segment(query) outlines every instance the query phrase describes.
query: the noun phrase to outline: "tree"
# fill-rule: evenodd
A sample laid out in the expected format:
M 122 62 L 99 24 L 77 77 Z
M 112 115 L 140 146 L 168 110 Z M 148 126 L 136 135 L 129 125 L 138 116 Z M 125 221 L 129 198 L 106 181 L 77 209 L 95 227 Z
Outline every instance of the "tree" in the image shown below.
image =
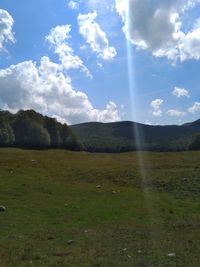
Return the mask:
M 193 135 L 191 143 L 189 147 L 190 150 L 200 150 L 200 133 L 197 133 Z
M 0 144 L 1 146 L 5 146 L 9 144 L 9 138 L 8 133 L 6 128 L 0 128 Z
M 19 118 L 15 121 L 14 126 L 16 138 L 16 144 L 19 146 L 28 147 L 39 148 L 46 147 L 50 146 L 50 136 L 47 130 L 40 124 L 36 122 L 26 118 Z
M 15 136 L 12 128 L 9 123 L 9 122 L 6 118 L 5 114 L 2 112 L 0 115 L 0 146 L 8 146 L 13 145 L 13 144 L 15 140 Z
M 8 144 L 9 145 L 13 145 L 15 142 L 15 135 L 13 130 L 10 124 L 7 124 L 6 127 L 9 139 Z
M 38 113 L 35 111 L 31 109 L 29 110 L 25 110 L 27 111 L 21 110 L 19 110 L 17 114 L 17 117 L 20 117 L 25 119 L 26 118 L 32 120 L 30 121 L 34 121 L 42 125 L 43 123 L 43 116 L 39 113 Z
M 16 114 L 12 114 L 7 111 L 0 111 L 0 146 L 7 146 L 14 145 L 19 147 L 34 148 L 43 148 L 45 147 L 62 148 L 74 150 L 82 150 L 82 145 L 78 138 L 69 127 L 65 124 L 58 123 L 56 119 L 41 115 L 33 110 L 19 110 Z
M 44 119 L 44 126 L 47 130 L 50 136 L 51 142 L 51 146 L 55 148 L 61 147 L 62 145 L 62 139 L 60 135 L 59 124 L 56 120 L 57 119 L 46 117 Z
M 69 138 L 71 133 L 69 128 L 66 124 L 62 124 L 64 125 L 61 125 L 60 130 L 60 135 L 62 142 L 62 147 L 64 148 L 68 148 L 69 144 Z
M 67 148 L 71 150 L 78 151 L 82 151 L 83 149 L 83 145 L 76 135 L 72 132 L 69 137 L 68 140 L 68 146 Z

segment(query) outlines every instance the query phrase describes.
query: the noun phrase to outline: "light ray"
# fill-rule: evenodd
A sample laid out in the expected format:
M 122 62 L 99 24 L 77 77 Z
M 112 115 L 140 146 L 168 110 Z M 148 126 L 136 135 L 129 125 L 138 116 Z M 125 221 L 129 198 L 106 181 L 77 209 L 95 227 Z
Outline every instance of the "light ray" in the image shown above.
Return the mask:
M 144 199 L 149 219 L 151 231 L 150 235 L 152 239 L 155 238 L 153 227 L 154 215 L 153 205 L 152 201 L 151 196 L 148 189 L 150 182 L 147 171 L 150 170 L 150 165 L 147 153 L 144 152 L 144 139 L 143 133 L 141 127 L 137 123 L 134 123 L 133 129 L 135 144 L 137 152 L 138 161 L 139 169 L 142 181 L 142 186 L 144 194 Z M 137 89 L 136 79 L 135 72 L 135 68 L 133 48 L 131 41 L 127 38 L 126 42 L 127 54 L 127 62 L 129 82 L 129 91 L 131 103 L 132 120 L 135 122 L 139 121 L 138 111 L 139 99 Z M 130 30 L 130 1 L 132 0 L 127 0 L 126 15 L 126 24 L 128 28 L 128 34 Z

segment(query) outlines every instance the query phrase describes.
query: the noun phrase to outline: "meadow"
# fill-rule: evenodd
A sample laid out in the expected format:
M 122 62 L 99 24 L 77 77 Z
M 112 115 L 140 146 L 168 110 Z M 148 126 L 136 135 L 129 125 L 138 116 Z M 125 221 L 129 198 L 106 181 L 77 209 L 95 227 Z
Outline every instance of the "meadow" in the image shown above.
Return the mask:
M 7 211 L 0 213 L 0 267 L 25 267 L 32 266 L 41 267 L 45 266 L 96 267 L 196 267 L 200 266 L 200 152 L 172 152 L 168 153 L 152 152 L 142 152 L 140 156 L 135 152 L 119 154 L 103 154 L 80 152 L 71 152 L 63 150 L 25 150 L 10 148 L 1 148 L 0 153 L 0 205 L 5 206 Z

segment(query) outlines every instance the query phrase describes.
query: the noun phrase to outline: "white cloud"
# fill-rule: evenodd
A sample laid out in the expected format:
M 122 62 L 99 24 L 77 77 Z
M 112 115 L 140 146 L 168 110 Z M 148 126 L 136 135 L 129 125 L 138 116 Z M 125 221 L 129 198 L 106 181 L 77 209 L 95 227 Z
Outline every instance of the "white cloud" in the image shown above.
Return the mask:
M 175 109 L 170 109 L 172 110 L 169 110 L 165 113 L 168 115 L 172 117 L 178 117 L 186 115 L 186 113 Z
M 62 122 L 66 122 L 72 124 L 89 121 L 98 121 L 107 122 L 120 120 L 120 117 L 117 105 L 110 100 L 104 109 L 97 109 L 93 106 L 88 97 L 83 91 L 74 89 L 69 74 L 69 70 L 74 69 L 78 69 L 85 73 L 87 76 L 92 77 L 89 71 L 85 66 L 80 58 L 74 54 L 74 50 L 69 45 L 68 40 L 71 38 L 70 33 L 71 29 L 70 25 L 64 25 L 53 28 L 50 33 L 46 38 L 54 52 L 58 55 L 59 63 L 52 62 L 48 56 L 43 56 L 38 64 L 30 60 L 13 65 L 5 69 L 0 69 L 0 108 L 9 110 L 14 112 L 20 109 L 33 109 L 43 114 L 51 116 L 56 118 Z
M 186 61 L 184 60 L 192 59 L 199 60 L 200 58 L 200 25 L 199 27 L 187 33 L 182 41 L 179 46 L 180 50 L 180 57 L 181 61 Z
M 184 88 L 174 87 L 174 89 L 172 93 L 173 95 L 179 98 L 181 97 L 185 97 L 189 98 L 190 97 L 189 92 L 189 91 Z
M 150 125 L 148 126 L 152 125 L 152 122 L 148 120 L 147 119 L 144 123 L 146 125 Z
M 67 70 L 72 69 L 79 69 L 89 77 L 92 78 L 92 76 L 90 72 L 81 59 L 76 55 L 74 55 L 74 50 L 69 46 L 68 41 L 71 37 L 70 35 L 71 27 L 70 25 L 61 25 L 63 26 L 58 26 L 52 29 L 50 33 L 46 38 L 46 39 L 50 44 L 53 48 L 55 53 L 58 54 L 60 60 L 62 64 L 62 67 Z
M 175 63 L 178 60 L 183 61 L 191 59 L 200 60 L 200 25 L 196 22 L 193 29 L 189 30 L 188 32 L 184 32 L 183 27 L 182 15 L 200 2 L 199 0 L 169 0 L 153 1 L 143 0 L 145 1 L 137 0 L 132 0 L 128 1 L 124 0 L 115 0 L 116 9 L 121 17 L 124 24 L 123 29 L 127 39 L 135 45 L 138 49 L 147 50 L 156 57 L 166 57 Z
M 42 57 L 39 65 L 31 61 L 28 61 L 13 65 L 6 69 L 0 69 L 0 107 L 6 109 L 13 111 L 20 109 L 33 109 L 44 114 L 55 117 L 61 121 L 65 121 L 70 124 L 88 121 L 101 121 L 106 122 L 119 120 L 120 118 L 116 104 L 110 101 L 107 105 L 106 108 L 101 110 L 94 108 L 88 97 L 84 92 L 76 90 L 73 88 L 70 77 L 63 74 L 61 65 L 51 62 L 48 57 Z
M 101 13 L 102 14 L 106 14 L 104 13 L 109 12 L 113 10 L 114 9 L 114 5 L 113 0 L 100 0 L 102 1 L 96 0 L 86 0 L 88 1 L 83 1 L 90 10 L 99 10 L 97 11 Z
M 106 109 L 99 112 L 98 117 L 99 117 L 99 121 L 107 122 L 111 122 L 115 121 L 120 120 L 119 114 L 118 111 L 117 106 L 114 102 L 110 101 L 109 102 L 106 106 Z
M 97 66 L 101 69 L 103 68 L 103 64 L 99 62 L 97 62 Z
M 101 58 L 105 60 L 109 60 L 113 59 L 116 55 L 117 53 L 114 47 L 110 46 L 105 32 L 101 29 L 99 25 L 95 20 L 97 16 L 97 12 L 95 10 L 93 13 L 83 14 L 79 14 L 78 18 L 79 30 L 81 34 L 86 40 L 86 41 L 90 46 L 93 51 Z
M 0 51 L 3 50 L 5 50 L 4 44 L 7 42 L 13 42 L 15 41 L 13 32 L 12 31 L 13 26 L 14 22 L 13 18 L 11 16 L 6 10 L 0 9 Z
M 73 10 L 78 10 L 79 8 L 79 3 L 76 1 L 71 0 L 70 2 L 69 0 L 68 7 Z
M 152 101 L 151 104 L 150 104 L 153 109 L 152 111 L 152 115 L 157 117 L 161 117 L 162 116 L 162 112 L 161 107 L 164 101 L 161 99 L 156 99 Z
M 199 112 L 200 112 L 200 102 L 196 102 L 193 104 L 194 105 L 189 108 L 188 109 L 189 112 L 193 114 L 195 114 Z

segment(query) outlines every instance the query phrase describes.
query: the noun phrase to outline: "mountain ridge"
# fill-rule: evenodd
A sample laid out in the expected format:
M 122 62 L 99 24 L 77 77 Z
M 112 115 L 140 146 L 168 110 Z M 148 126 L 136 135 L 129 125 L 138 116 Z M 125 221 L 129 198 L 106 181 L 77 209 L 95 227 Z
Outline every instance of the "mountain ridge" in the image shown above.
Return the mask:
M 92 152 L 119 152 L 130 151 L 139 149 L 143 150 L 162 151 L 177 151 L 188 150 L 192 141 L 194 136 L 200 132 L 200 120 L 195 120 L 195 121 L 182 124 L 183 125 L 149 125 L 131 121 L 125 121 L 105 123 L 99 122 L 89 122 L 72 125 L 70 127 L 76 132 L 84 146 L 84 150 Z M 137 140 L 137 136 L 140 136 L 140 140 Z M 134 129 L 137 129 L 137 135 Z
M 151 126 L 165 126 L 163 127 L 170 126 L 180 126 L 195 125 L 199 125 L 200 127 L 200 119 L 196 119 L 198 120 L 195 120 L 191 122 L 186 122 L 182 124 L 149 124 L 133 121 L 129 120 L 125 120 L 109 122 L 102 122 L 94 121 L 84 122 L 68 125 L 71 127 L 78 126 L 76 125 L 93 124 L 104 124 L 102 125 L 110 124 L 114 124 L 127 123 L 131 123 L 140 125 Z

